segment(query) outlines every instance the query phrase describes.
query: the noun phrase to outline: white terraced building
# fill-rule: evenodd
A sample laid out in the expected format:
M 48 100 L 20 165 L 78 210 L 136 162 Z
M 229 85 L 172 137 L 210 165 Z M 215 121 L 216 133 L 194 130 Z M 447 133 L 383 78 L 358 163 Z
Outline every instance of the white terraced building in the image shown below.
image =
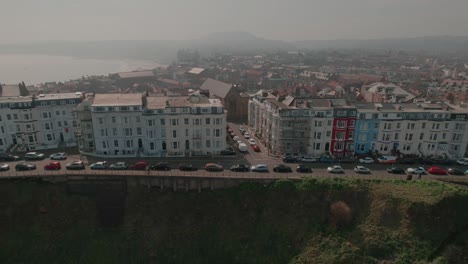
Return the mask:
M 4 152 L 16 150 L 21 151 L 49 149 L 63 147 L 76 146 L 75 131 L 79 126 L 73 110 L 82 100 L 82 93 L 65 93 L 63 94 L 43 94 L 37 96 L 0 97 L 0 152 Z
M 157 157 L 170 156 L 179 156 L 177 157 L 204 155 L 217 155 L 225 148 L 226 114 L 220 100 L 216 99 L 209 99 L 201 95 L 193 95 L 186 97 L 176 97 L 148 96 L 140 94 L 96 94 L 90 109 L 92 124 L 94 144 L 93 154 L 99 156 L 153 156 Z M 87 145 L 87 151 L 91 150 Z

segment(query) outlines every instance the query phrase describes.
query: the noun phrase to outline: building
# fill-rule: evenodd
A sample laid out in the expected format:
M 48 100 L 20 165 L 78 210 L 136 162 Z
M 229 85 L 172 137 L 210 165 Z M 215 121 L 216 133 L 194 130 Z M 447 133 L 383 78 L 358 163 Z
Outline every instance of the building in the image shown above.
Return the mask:
M 415 97 L 414 95 L 394 84 L 390 83 L 377 82 L 369 85 L 363 85 L 361 88 L 361 95 L 366 102 L 381 103 L 398 103 L 411 102 Z
M 147 96 L 140 94 L 96 94 L 89 109 L 91 115 L 94 143 L 94 149 L 92 154 L 99 156 L 147 156 L 164 157 L 168 156 L 177 157 L 207 155 L 218 155 L 225 147 L 226 115 L 220 100 L 216 99 L 210 99 L 201 95 L 195 95 L 175 97 L 157 96 Z M 83 138 L 83 148 L 92 149 Z M 85 113 L 80 114 L 86 119 Z
M 41 94 L 37 97 L 33 96 L 9 97 L 0 97 L 0 152 L 13 151 L 24 151 L 46 149 L 62 147 L 76 146 L 75 131 L 79 126 L 73 110 L 82 100 L 82 93 L 65 93 L 63 94 Z

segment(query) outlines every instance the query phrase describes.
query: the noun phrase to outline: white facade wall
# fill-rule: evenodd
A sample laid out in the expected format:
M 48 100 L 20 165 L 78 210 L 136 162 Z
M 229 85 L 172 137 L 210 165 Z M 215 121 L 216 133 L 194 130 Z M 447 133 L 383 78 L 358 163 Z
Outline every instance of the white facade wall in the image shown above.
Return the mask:
M 308 154 L 312 156 L 317 157 L 325 153 L 330 150 L 331 139 L 333 126 L 333 111 L 314 111 L 314 116 L 311 120 L 311 125 L 310 142 L 308 148 Z

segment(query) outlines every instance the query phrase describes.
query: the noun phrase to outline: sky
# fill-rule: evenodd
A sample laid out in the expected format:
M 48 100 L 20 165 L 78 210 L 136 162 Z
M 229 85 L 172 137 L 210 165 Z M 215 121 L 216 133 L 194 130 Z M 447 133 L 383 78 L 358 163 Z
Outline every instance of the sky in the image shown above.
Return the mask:
M 389 38 L 445 35 L 468 36 L 468 0 L 284 0 L 131 0 L 1 0 L 0 29 L 0 43 L 20 43 L 54 41 L 133 40 L 154 40 L 197 39 L 213 32 L 236 31 L 246 31 L 263 38 L 291 41 L 300 40 Z

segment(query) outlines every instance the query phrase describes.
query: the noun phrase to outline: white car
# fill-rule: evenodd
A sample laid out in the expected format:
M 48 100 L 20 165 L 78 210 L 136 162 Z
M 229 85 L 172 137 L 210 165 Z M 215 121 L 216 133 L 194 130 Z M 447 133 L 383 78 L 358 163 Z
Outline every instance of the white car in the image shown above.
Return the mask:
M 251 169 L 252 172 L 268 172 L 269 170 L 267 165 L 263 164 L 259 164 L 252 166 Z
M 426 174 L 426 172 L 424 168 L 422 167 L 418 167 L 414 168 L 407 168 L 406 172 L 410 174 Z
M 303 157 L 299 160 L 302 162 L 307 163 L 313 163 L 318 161 L 318 159 L 311 157 Z
M 115 170 L 124 170 L 128 169 L 128 166 L 126 162 L 116 162 L 118 163 L 114 163 L 110 165 L 110 169 Z
M 456 161 L 458 164 L 463 165 L 468 165 L 468 158 L 462 158 L 464 159 L 460 159 Z
M 245 132 L 244 134 L 244 138 L 249 139 L 251 137 L 250 134 L 251 133 Z
M 363 164 L 370 164 L 374 163 L 374 160 L 373 159 L 369 157 L 364 157 L 366 158 L 359 159 L 359 162 Z
M 27 154 L 26 152 L 24 159 L 27 160 L 40 160 L 44 159 L 45 155 L 43 153 L 33 152 L 28 152 Z
M 99 161 L 101 162 L 97 162 L 90 165 L 90 169 L 105 169 L 107 168 L 106 161 Z
M 235 142 L 240 140 L 240 137 L 238 136 L 234 136 L 233 139 Z
M 51 155 L 50 154 L 50 159 L 53 160 L 63 160 L 67 159 L 67 154 L 63 152 L 61 153 L 55 153 Z
M 239 129 L 240 132 L 243 133 L 241 132 L 246 132 L 246 129 L 242 126 L 240 126 Z
M 355 172 L 358 173 L 363 173 L 370 174 L 371 172 L 367 167 L 361 166 L 356 166 L 354 169 Z
M 344 171 L 342 167 L 338 165 L 335 165 L 328 167 L 327 170 L 329 173 L 344 173 Z
M 248 141 L 249 145 L 255 145 L 256 143 L 255 139 L 250 138 Z

